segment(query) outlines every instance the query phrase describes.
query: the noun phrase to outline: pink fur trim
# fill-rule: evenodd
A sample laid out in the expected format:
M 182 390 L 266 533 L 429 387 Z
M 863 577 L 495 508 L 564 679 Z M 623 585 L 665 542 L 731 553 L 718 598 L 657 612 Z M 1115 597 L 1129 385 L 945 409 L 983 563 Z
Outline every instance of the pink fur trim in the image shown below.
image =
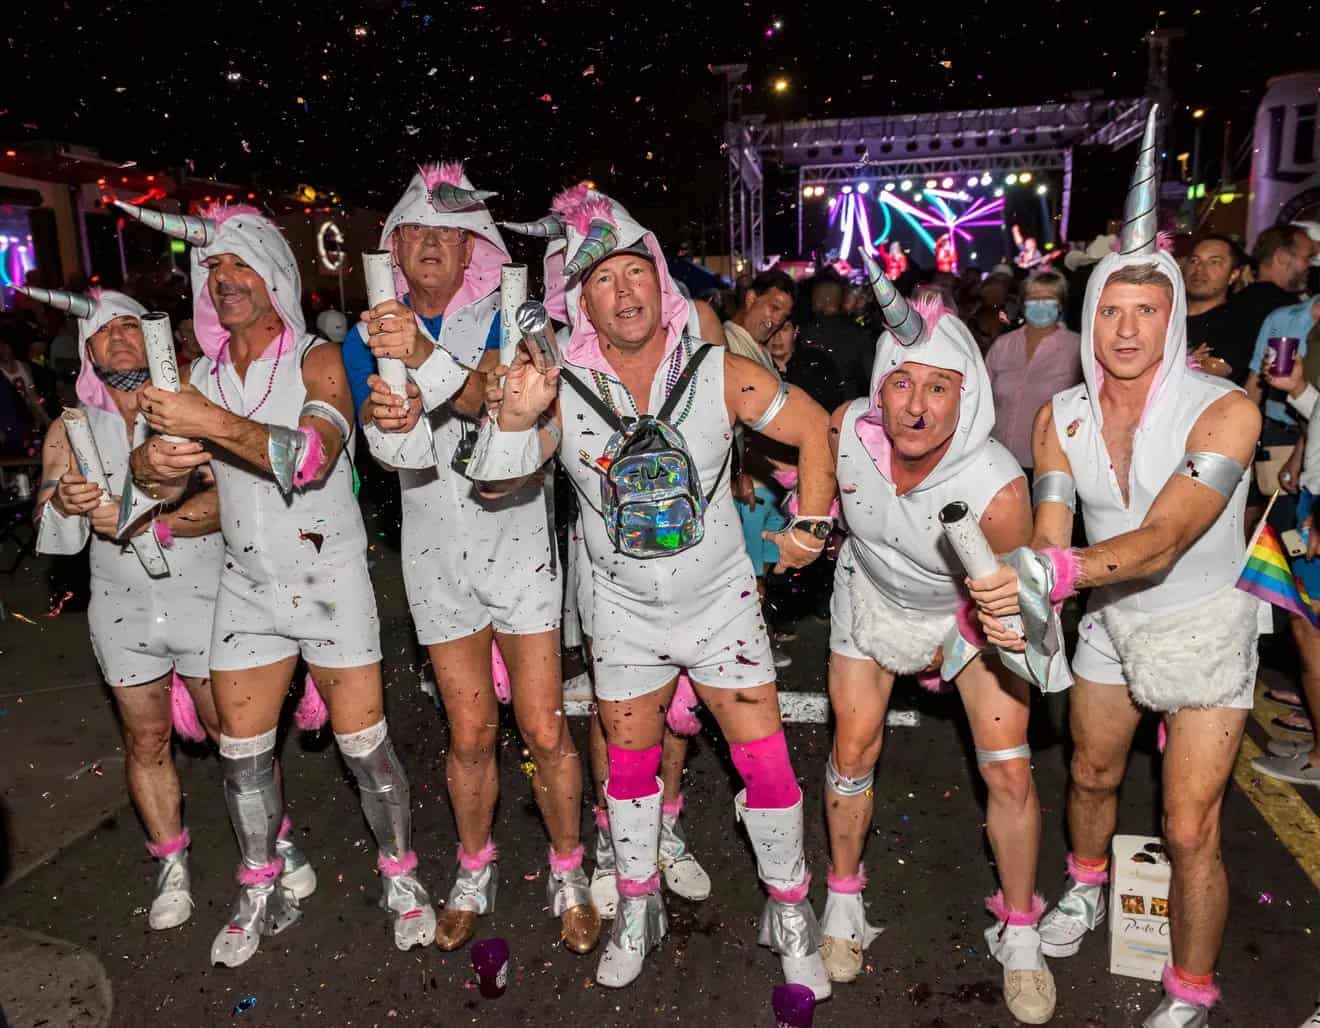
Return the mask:
M 937 694 L 949 692 L 952 687 L 949 683 L 945 683 L 939 671 L 923 672 L 916 675 L 917 682 L 926 691 Z
M 593 808 L 594 821 L 598 829 L 604 831 L 608 831 L 610 827 L 610 821 L 607 807 L 599 806 Z
M 580 235 L 586 235 L 593 220 L 601 220 L 613 226 L 617 225 L 610 202 L 606 198 L 588 200 L 565 214 L 565 218 L 576 230 Z
M 963 639 L 975 646 L 982 649 L 986 648 L 988 644 L 975 613 L 974 605 L 970 599 L 964 599 L 956 610 L 956 621 L 959 632 Z
M 396 859 L 390 857 L 383 852 L 378 852 L 377 867 L 382 876 L 392 878 L 413 872 L 418 867 L 418 857 L 415 851 L 409 850 Z
M 200 216 L 213 221 L 220 225 L 232 218 L 242 216 L 251 216 L 264 217 L 262 211 L 254 206 L 242 204 L 227 205 L 216 202 L 201 209 Z
M 564 216 L 570 211 L 588 200 L 591 194 L 589 189 L 585 185 L 579 184 L 561 191 L 552 199 L 551 210 Z
M 498 850 L 492 839 L 480 850 L 475 854 L 469 854 L 465 852 L 460 844 L 458 851 L 458 858 L 460 865 L 464 870 L 473 871 L 480 871 L 498 858 Z
M 186 826 L 177 837 L 163 841 L 159 843 L 147 842 L 146 847 L 151 856 L 158 859 L 167 857 L 187 849 L 191 843 L 190 834 Z
M 629 898 L 637 898 L 658 892 L 660 885 L 660 876 L 658 870 L 648 878 L 643 880 L 628 879 L 621 876 L 617 878 L 617 884 L 620 895 Z
M 92 286 L 86 290 L 85 295 L 96 305 L 100 304 L 105 291 L 102 286 Z
M 934 329 L 938 320 L 948 312 L 942 299 L 938 294 L 927 292 L 911 302 L 911 307 L 922 319 L 926 327 L 926 334 L 929 335 Z
M 685 798 L 681 792 L 674 800 L 667 800 L 662 803 L 662 816 L 668 818 L 676 818 L 681 815 L 685 805 Z
M 1012 911 L 1008 909 L 1002 890 L 985 899 L 986 909 L 1001 922 L 1013 926 L 1032 926 L 1040 922 L 1045 910 L 1045 904 L 1042 896 L 1036 893 L 1033 897 L 1030 911 Z
M 301 731 L 314 731 L 324 727 L 329 718 L 329 713 L 323 698 L 309 672 L 306 677 L 303 695 L 295 711 L 295 723 Z
M 271 863 L 259 868 L 250 868 L 246 864 L 240 865 L 237 876 L 238 884 L 246 886 L 268 884 L 276 879 L 284 870 L 284 859 L 277 856 Z
M 785 904 L 795 904 L 803 901 L 807 896 L 811 880 L 810 871 L 804 874 L 803 881 L 794 887 L 780 888 L 767 885 L 767 890 L 772 899 Z
M 581 844 L 568 854 L 563 856 L 557 855 L 552 846 L 549 851 L 549 864 L 552 872 L 556 874 L 563 874 L 577 869 L 581 867 L 585 850 Z
M 434 162 L 419 166 L 418 171 L 427 190 L 431 190 L 436 184 L 445 183 L 455 186 L 460 186 L 465 166 L 460 162 Z
M 1076 584 L 1080 571 L 1081 560 L 1076 550 L 1069 548 L 1049 547 L 1041 551 L 1050 561 L 1053 566 L 1055 575 L 1055 583 L 1050 595 L 1050 603 L 1060 603 L 1076 593 Z
M 1073 854 L 1069 853 L 1066 858 L 1067 873 L 1076 883 L 1088 885 L 1103 885 L 1108 883 L 1109 879 L 1108 864 L 1102 871 L 1088 868 L 1078 864 Z
M 303 425 L 297 430 L 307 439 L 307 445 L 302 458 L 294 474 L 293 483 L 295 487 L 300 488 L 313 481 L 322 469 L 326 460 L 324 446 L 319 433 L 309 426 Z
M 1162 976 L 1162 983 L 1166 993 L 1185 1002 L 1209 1009 L 1218 1003 L 1220 992 L 1214 985 L 1201 985 L 1189 982 L 1180 977 L 1175 967 L 1171 964 L 1166 964 Z
M 185 683 L 175 671 L 171 677 L 170 696 L 171 718 L 174 730 L 183 738 L 195 742 L 202 742 L 206 740 L 206 732 L 200 721 L 194 701 Z
M 700 704 L 689 677 L 685 672 L 681 672 L 678 677 L 676 689 L 667 712 L 666 724 L 675 735 L 687 737 L 697 735 L 701 729 L 701 722 L 695 713 Z
M 837 894 L 852 895 L 860 894 L 865 888 L 867 881 L 864 865 L 859 864 L 858 870 L 855 874 L 844 877 L 836 876 L 834 869 L 831 865 L 827 877 L 827 886 L 829 891 Z
M 281 840 L 286 839 L 292 830 L 292 825 L 289 817 L 286 814 L 282 819 L 276 838 Z
M 501 704 L 508 705 L 511 701 L 511 679 L 497 642 L 492 638 L 491 649 L 491 663 L 492 681 L 497 700 Z
M 157 540 L 162 548 L 168 548 L 172 547 L 174 539 L 173 533 L 168 523 L 154 518 L 152 525 L 152 530 Z

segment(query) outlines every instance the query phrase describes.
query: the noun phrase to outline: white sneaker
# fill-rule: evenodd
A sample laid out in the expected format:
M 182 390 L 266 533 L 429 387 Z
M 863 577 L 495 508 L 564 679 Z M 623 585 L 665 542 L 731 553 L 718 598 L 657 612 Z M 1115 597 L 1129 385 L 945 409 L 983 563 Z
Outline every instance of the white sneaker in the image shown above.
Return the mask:
M 1006 1005 L 1015 1019 L 1024 1024 L 1045 1024 L 1052 1018 L 1057 1000 L 1056 985 L 1042 953 L 1041 935 L 1036 925 L 1010 925 L 999 923 L 987 928 L 985 935 L 991 954 L 1003 964 L 1003 988 Z
M 619 898 L 617 883 L 617 870 L 597 867 L 593 872 L 590 884 L 592 900 L 602 919 L 609 920 L 614 918 Z
M 151 904 L 148 917 L 149 927 L 153 930 L 166 930 L 184 924 L 190 917 L 195 905 L 190 892 L 190 880 L 186 849 L 163 859 L 156 883 L 156 894 Z
M 1047 956 L 1058 958 L 1070 957 L 1077 953 L 1087 932 L 1100 926 L 1106 918 L 1105 886 L 1079 883 L 1070 879 L 1069 886 L 1056 904 L 1040 921 L 1039 930 L 1042 951 Z
M 1318 1006 L 1316 1010 L 1307 1021 L 1306 1020 L 1299 1028 L 1320 1028 L 1320 1006 Z

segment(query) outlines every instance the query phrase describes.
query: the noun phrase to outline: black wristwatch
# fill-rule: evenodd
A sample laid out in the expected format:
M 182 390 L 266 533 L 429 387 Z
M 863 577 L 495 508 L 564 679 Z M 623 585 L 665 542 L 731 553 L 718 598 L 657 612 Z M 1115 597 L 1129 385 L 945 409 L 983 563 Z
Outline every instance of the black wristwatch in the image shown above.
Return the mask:
M 791 525 L 792 529 L 803 529 L 816 539 L 823 542 L 829 538 L 833 529 L 833 520 L 826 517 L 816 518 L 800 517 L 794 519 Z

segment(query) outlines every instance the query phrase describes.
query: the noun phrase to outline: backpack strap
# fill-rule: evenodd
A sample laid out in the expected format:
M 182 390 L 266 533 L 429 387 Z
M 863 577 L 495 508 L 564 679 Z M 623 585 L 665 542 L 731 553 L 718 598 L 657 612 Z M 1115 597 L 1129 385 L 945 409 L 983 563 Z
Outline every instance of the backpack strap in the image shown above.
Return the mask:
M 560 371 L 561 380 L 566 382 L 606 423 L 614 431 L 623 431 L 625 426 L 619 415 L 600 399 L 593 391 L 565 366 Z
M 703 343 L 692 356 L 678 378 L 657 415 L 657 419 L 667 421 L 673 412 L 688 386 L 707 354 L 712 348 L 711 344 Z

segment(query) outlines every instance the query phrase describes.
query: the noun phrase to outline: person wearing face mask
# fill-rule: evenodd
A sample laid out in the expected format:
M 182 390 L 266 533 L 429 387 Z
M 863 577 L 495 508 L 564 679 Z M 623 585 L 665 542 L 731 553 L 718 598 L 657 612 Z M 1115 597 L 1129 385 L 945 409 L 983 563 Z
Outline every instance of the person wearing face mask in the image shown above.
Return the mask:
M 1081 382 L 1080 337 L 1062 324 L 1062 312 L 1067 296 L 1067 280 L 1054 270 L 1034 272 L 1026 281 L 1024 289 L 1025 325 L 996 339 L 985 358 L 994 399 L 995 416 L 994 437 L 1010 450 L 1023 468 L 1030 472 L 1032 465 L 1032 426 L 1036 413 L 1054 394 Z

